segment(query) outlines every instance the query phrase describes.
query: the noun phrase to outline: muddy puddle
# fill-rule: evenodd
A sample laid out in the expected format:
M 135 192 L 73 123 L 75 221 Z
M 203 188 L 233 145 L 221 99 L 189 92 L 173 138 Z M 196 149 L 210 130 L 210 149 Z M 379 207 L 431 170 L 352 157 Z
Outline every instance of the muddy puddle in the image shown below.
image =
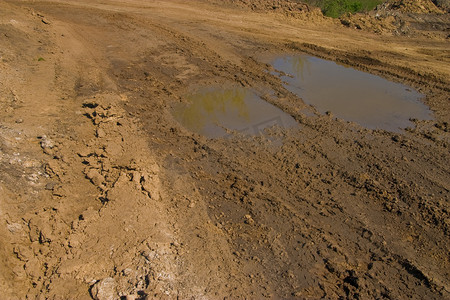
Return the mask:
M 288 114 L 276 107 L 260 98 L 254 91 L 242 88 L 232 88 L 228 89 L 216 88 L 204 88 L 195 93 L 188 96 L 189 104 L 181 104 L 175 107 L 173 111 L 174 117 L 187 129 L 210 138 L 228 137 L 237 132 L 246 135 L 258 135 L 263 133 L 265 129 L 275 126 L 287 128 L 297 126 L 296 121 Z
M 420 101 L 424 96 L 413 89 L 404 85 L 389 81 L 384 78 L 343 66 L 333 62 L 306 55 L 298 55 L 294 56 L 284 56 L 274 59 L 271 63 L 275 70 L 272 74 L 278 75 L 283 81 L 285 88 L 296 94 L 308 104 L 314 106 L 319 112 L 324 113 L 328 111 L 338 118 L 358 123 L 363 126 L 370 129 L 381 129 L 398 132 L 405 128 L 415 126 L 409 119 L 432 120 L 432 114 L 428 107 Z

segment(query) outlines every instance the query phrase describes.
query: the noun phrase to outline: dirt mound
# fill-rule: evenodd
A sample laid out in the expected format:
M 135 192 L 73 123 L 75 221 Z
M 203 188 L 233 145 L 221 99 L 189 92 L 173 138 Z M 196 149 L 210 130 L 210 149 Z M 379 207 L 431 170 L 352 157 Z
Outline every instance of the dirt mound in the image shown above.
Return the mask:
M 255 10 L 265 10 L 263 11 L 277 10 L 293 12 L 310 12 L 320 10 L 316 7 L 309 5 L 302 1 L 296 0 L 248 0 L 250 1 L 242 0 L 225 0 L 221 3 L 224 3 L 240 7 L 246 7 Z M 439 6 L 447 9 L 450 5 L 448 0 L 438 0 L 434 1 L 428 0 L 390 0 L 380 5 L 375 9 L 378 11 L 382 11 L 410 13 L 443 13 Z M 439 7 L 437 7 L 437 3 Z
M 376 11 L 381 14 L 392 14 L 396 12 L 408 13 L 425 14 L 435 13 L 436 14 L 440 14 L 445 13 L 440 9 L 430 0 L 395 0 L 393 1 L 388 1 L 380 5 L 376 9 Z
M 296 17 L 303 16 L 312 16 L 324 18 L 320 8 L 315 7 L 307 4 L 302 1 L 296 0 L 252 0 L 248 1 L 244 0 L 225 0 L 223 1 L 217 1 L 218 3 L 230 5 L 250 9 L 254 11 L 274 11 L 281 12 L 287 15 Z
M 356 15 L 347 15 L 340 18 L 341 23 L 345 26 L 350 28 L 354 28 L 359 30 L 363 30 L 380 34 L 386 33 L 389 34 L 396 31 L 400 27 L 396 23 L 396 18 L 391 16 L 383 18 L 374 18 L 373 16 L 366 14 L 358 14 Z
M 450 25 L 450 16 L 439 8 L 430 0 L 397 0 L 393 1 L 388 1 L 376 7 L 373 11 L 363 14 L 347 15 L 340 18 L 342 24 L 348 27 L 354 28 L 381 34 L 388 34 L 414 36 L 425 36 L 433 38 L 447 38 Z
M 254 10 L 275 10 L 284 9 L 292 11 L 309 11 L 310 7 L 305 3 L 300 2 L 302 1 L 278 0 L 252 0 L 248 1 L 244 0 L 224 0 L 223 3 L 229 3 L 229 4 L 241 7 L 248 7 Z
M 444 38 L 448 37 L 448 28 L 450 28 L 450 20 L 448 14 L 445 13 L 445 7 L 449 7 L 449 0 L 443 0 L 436 1 L 426 0 L 390 0 L 379 5 L 372 11 L 366 13 L 348 14 L 340 17 L 339 19 L 344 26 L 379 34 L 415 36 L 422 36 Z M 281 13 L 287 16 L 302 20 L 316 23 L 333 22 L 333 19 L 325 17 L 319 8 L 305 3 L 298 0 L 226 0 L 222 1 L 213 1 L 219 4 L 242 8 L 260 12 L 276 12 Z

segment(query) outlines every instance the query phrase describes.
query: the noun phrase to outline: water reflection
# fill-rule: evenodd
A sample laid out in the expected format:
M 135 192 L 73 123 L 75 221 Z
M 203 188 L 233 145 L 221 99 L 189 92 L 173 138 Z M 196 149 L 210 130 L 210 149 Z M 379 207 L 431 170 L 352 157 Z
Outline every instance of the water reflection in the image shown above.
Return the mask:
M 309 75 L 311 71 L 310 66 L 311 65 L 310 61 L 303 56 L 292 56 L 294 57 L 289 57 L 281 58 L 284 60 L 283 64 L 291 65 L 293 74 L 292 75 L 303 80 L 304 80 L 306 71 Z
M 266 128 L 276 125 L 283 127 L 289 127 L 296 126 L 295 120 L 289 115 L 258 97 L 253 91 L 242 88 L 223 89 L 219 88 L 207 88 L 200 91 L 187 97 L 189 104 L 181 104 L 174 108 L 173 113 L 174 117 L 185 127 L 190 130 L 211 138 L 221 137 L 229 135 L 231 131 L 238 132 L 249 135 L 255 135 L 259 134 Z
M 285 73 L 279 77 L 285 82 L 286 88 L 300 97 L 307 103 L 313 105 L 321 112 L 331 111 L 336 116 L 343 119 L 356 122 L 370 129 L 381 129 L 396 131 L 413 125 L 409 118 L 428 120 L 433 119 L 430 111 L 420 100 L 424 96 L 416 91 L 404 85 L 392 82 L 378 76 L 366 73 L 318 58 L 304 55 L 284 56 L 271 61 L 274 68 Z

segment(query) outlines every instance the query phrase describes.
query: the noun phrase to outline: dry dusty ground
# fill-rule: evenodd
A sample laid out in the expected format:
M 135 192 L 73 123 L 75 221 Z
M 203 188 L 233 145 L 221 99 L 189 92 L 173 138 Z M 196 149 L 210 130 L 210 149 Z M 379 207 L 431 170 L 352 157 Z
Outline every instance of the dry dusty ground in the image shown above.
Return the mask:
M 0 1 L 0 290 L 2 299 L 50 299 L 181 298 L 209 299 L 224 298 L 335 298 L 446 299 L 450 298 L 449 223 L 449 121 L 450 43 L 447 31 L 425 31 L 407 36 L 352 29 L 320 16 L 317 11 L 253 10 L 216 1 L 99 0 L 21 1 Z M 434 111 L 435 121 L 416 121 L 416 126 L 399 134 L 368 130 L 328 115 L 321 115 L 283 88 L 281 81 L 269 73 L 263 58 L 274 54 L 302 52 L 330 59 L 412 86 L 428 96 L 424 101 Z M 175 104 L 186 101 L 185 95 L 200 85 L 234 85 L 264 90 L 270 88 L 276 93 L 265 98 L 294 117 L 300 128 L 274 132 L 284 139 L 280 146 L 262 137 L 211 140 L 187 131 L 172 118 L 171 110 Z M 448 13 L 438 17 L 448 21 Z

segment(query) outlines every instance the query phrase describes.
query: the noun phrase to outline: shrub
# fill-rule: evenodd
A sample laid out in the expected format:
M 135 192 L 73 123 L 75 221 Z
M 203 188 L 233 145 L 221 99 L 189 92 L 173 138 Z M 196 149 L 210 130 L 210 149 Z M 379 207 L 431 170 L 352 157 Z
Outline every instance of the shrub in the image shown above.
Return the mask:
M 379 4 L 383 2 L 383 0 L 308 0 L 307 2 L 313 5 L 315 5 L 321 8 L 324 15 L 331 17 L 337 18 L 344 14 L 349 13 L 353 13 L 372 10 Z

